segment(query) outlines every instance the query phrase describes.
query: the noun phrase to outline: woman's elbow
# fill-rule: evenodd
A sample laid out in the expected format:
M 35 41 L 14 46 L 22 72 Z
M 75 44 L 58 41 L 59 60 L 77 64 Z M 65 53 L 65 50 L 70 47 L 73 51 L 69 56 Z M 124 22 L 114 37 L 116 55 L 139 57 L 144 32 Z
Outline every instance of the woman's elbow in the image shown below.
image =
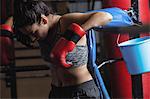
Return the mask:
M 100 12 L 98 13 L 97 13 L 99 21 L 95 22 L 96 23 L 95 26 L 101 26 L 105 25 L 110 22 L 112 21 L 113 17 L 110 13 L 106 12 Z
M 105 17 L 107 22 L 108 22 L 112 21 L 113 17 L 110 13 L 106 12 L 104 14 Z

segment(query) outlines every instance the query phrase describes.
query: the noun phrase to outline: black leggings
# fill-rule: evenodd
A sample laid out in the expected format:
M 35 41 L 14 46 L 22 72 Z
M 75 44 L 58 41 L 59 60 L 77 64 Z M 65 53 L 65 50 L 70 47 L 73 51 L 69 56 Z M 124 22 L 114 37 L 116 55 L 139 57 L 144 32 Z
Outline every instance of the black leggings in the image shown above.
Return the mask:
M 65 98 L 70 99 L 100 99 L 100 94 L 98 89 L 93 80 L 91 80 L 86 82 L 85 82 L 81 84 L 73 86 L 61 87 L 57 87 L 53 85 L 52 84 L 52 88 L 51 91 L 49 95 L 49 99 L 53 99 L 57 98 L 58 99 L 60 98 L 67 99 Z

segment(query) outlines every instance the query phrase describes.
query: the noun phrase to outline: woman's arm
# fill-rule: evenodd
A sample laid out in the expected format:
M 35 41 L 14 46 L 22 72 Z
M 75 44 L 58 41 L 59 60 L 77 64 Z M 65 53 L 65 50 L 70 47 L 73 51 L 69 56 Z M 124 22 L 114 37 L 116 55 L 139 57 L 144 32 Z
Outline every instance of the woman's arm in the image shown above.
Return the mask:
M 64 24 L 61 24 L 61 28 L 65 30 L 66 30 L 63 36 L 57 41 L 52 50 L 50 55 L 51 61 L 54 64 L 67 68 L 71 67 L 74 64 L 68 64 L 66 61 L 66 57 L 67 53 L 72 51 L 78 43 L 78 45 L 86 45 L 86 35 L 85 37 L 86 32 L 85 31 L 93 27 L 98 26 L 104 25 L 110 21 L 112 16 L 107 13 L 102 12 L 97 13 L 97 12 L 95 13 L 73 13 L 67 14 L 61 17 L 61 19 L 62 20 L 59 22 Z M 76 22 L 78 24 L 75 24 Z M 73 22 L 74 24 L 72 24 Z
M 98 12 L 93 14 L 80 26 L 85 30 L 87 30 L 93 27 L 95 27 L 102 26 L 106 24 L 112 20 L 112 18 L 111 14 L 104 12 Z
M 112 15 L 106 12 L 93 12 L 89 13 L 72 13 L 66 14 L 62 16 L 62 21 L 63 21 L 67 24 L 66 27 L 67 27 L 72 23 L 74 22 L 75 23 L 79 24 L 85 31 L 93 27 L 101 26 L 106 24 L 112 20 Z

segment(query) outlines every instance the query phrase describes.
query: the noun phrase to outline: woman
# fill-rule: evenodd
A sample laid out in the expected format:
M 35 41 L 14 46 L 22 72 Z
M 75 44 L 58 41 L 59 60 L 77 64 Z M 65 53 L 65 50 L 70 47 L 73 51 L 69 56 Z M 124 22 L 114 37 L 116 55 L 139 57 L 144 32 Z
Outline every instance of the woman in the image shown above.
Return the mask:
M 111 22 L 112 18 L 112 16 L 109 12 L 103 11 L 99 12 L 79 13 L 71 13 L 63 15 L 62 16 L 54 14 L 53 11 L 42 2 L 40 1 L 39 1 L 30 0 L 25 2 L 21 1 L 17 1 L 14 3 L 18 6 L 15 6 L 14 11 L 14 24 L 16 29 L 20 31 L 17 34 L 20 41 L 27 45 L 31 46 L 33 42 L 34 42 L 38 41 L 42 56 L 44 60 L 51 63 L 52 64 L 51 68 L 52 76 L 52 88 L 50 93 L 49 98 L 91 98 L 99 99 L 100 98 L 100 94 L 98 89 L 94 82 L 92 77 L 87 68 L 88 54 L 87 44 L 86 40 L 86 36 L 87 31 L 93 27 L 96 27 L 105 25 L 110 22 Z

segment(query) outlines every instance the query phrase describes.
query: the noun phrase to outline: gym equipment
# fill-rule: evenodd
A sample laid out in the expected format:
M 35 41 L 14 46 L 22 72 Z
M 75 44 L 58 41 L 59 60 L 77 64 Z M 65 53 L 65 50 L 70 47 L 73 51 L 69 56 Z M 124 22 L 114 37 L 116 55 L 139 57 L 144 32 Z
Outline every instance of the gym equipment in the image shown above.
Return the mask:
M 138 38 L 130 40 L 123 42 L 118 45 L 119 46 L 121 51 L 128 70 L 131 75 L 140 74 L 147 72 L 149 72 L 150 70 L 150 51 L 149 53 L 150 49 L 150 36 L 145 36 L 147 37 L 139 38 Z
M 10 89 L 11 91 L 11 96 L 12 98 L 16 98 L 17 97 L 16 88 L 16 72 L 14 70 L 15 66 L 15 62 L 14 47 L 14 42 L 12 38 L 13 38 L 12 35 L 13 35 L 13 31 L 12 27 L 6 24 L 2 24 L 0 28 L 1 31 L 0 36 L 0 42 L 1 42 L 0 46 L 1 50 L 0 53 L 1 51 L 0 57 L 1 61 L 0 65 L 3 67 L 8 68 L 8 73 L 7 71 L 5 75 L 10 77 L 11 78 L 6 78 L 6 82 L 9 82 L 7 83 L 6 83 L 8 87 L 12 88 Z

